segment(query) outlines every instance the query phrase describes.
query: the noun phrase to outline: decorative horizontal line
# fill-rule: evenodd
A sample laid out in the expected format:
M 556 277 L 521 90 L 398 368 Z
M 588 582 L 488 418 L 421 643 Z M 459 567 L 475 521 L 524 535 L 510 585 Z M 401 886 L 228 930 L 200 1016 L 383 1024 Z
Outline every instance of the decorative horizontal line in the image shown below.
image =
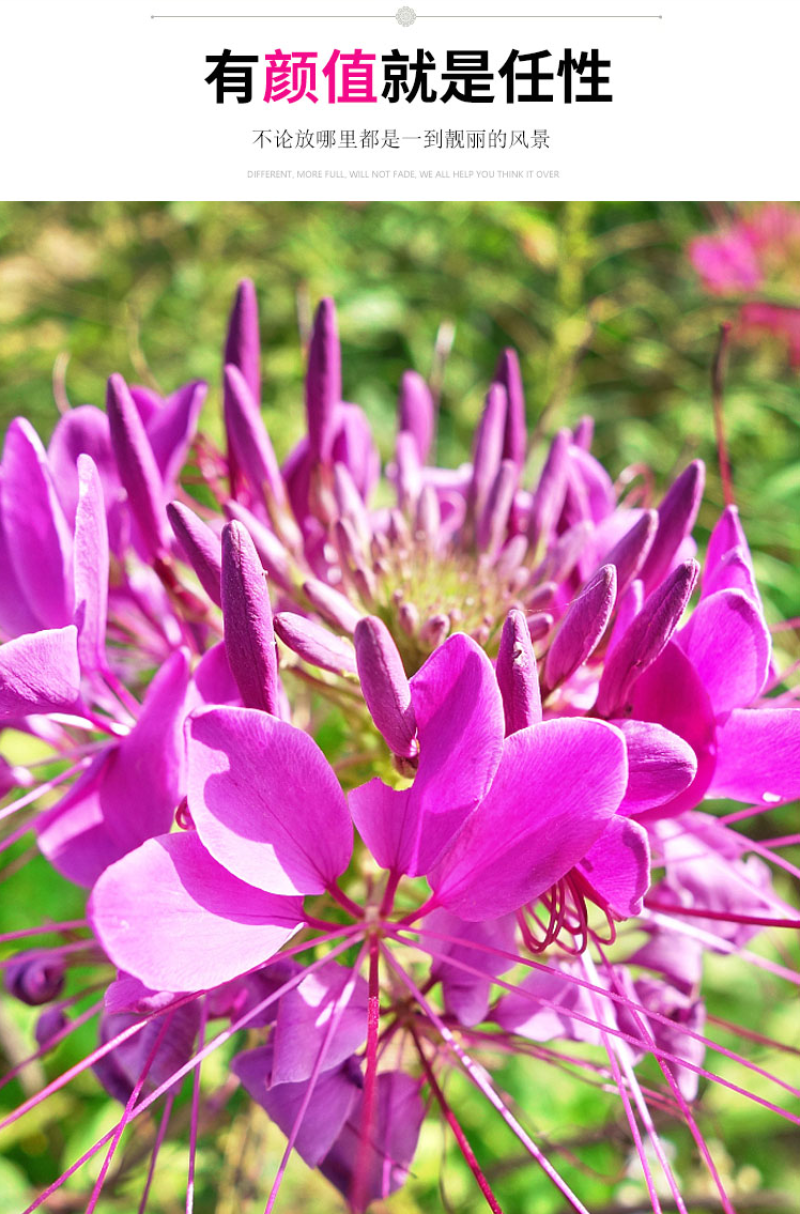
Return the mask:
M 555 20 L 577 19 L 582 20 L 617 19 L 628 20 L 645 19 L 662 20 L 664 15 L 658 14 L 464 14 L 417 14 L 415 20 L 440 19 L 479 19 L 495 20 L 499 19 L 524 20 L 550 19 Z M 337 19 L 380 20 L 396 20 L 395 14 L 305 14 L 299 13 L 285 14 L 152 14 L 151 19 L 292 19 L 312 19 L 317 20 L 329 17 Z

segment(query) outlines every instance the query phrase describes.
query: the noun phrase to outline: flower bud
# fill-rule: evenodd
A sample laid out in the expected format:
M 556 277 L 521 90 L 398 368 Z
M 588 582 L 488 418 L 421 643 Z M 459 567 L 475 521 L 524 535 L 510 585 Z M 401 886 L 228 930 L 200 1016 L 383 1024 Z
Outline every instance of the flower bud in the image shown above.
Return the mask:
M 163 487 L 156 460 L 141 418 L 125 381 L 121 375 L 115 374 L 108 379 L 106 402 L 112 446 L 120 478 L 127 494 L 131 511 L 138 526 L 142 541 L 150 558 L 160 557 L 170 542 L 164 508 L 162 503 Z
M 167 513 L 172 529 L 203 588 L 215 605 L 221 606 L 221 545 L 218 537 L 193 511 L 179 502 L 172 502 L 167 507 Z
M 561 429 L 553 440 L 537 484 L 533 493 L 528 531 L 531 547 L 535 550 L 540 543 L 548 544 L 563 506 L 567 485 L 568 459 L 571 436 L 569 430 Z
M 254 283 L 249 279 L 243 279 L 239 283 L 230 316 L 224 354 L 224 364 L 235 366 L 241 374 L 258 409 L 260 403 L 261 391 L 260 346 L 258 307 Z
M 43 949 L 21 953 L 7 966 L 5 974 L 5 985 L 8 992 L 22 1002 L 31 1006 L 37 1006 L 50 1002 L 59 996 L 63 989 L 66 966 L 63 957 Z
M 595 711 L 601 717 L 624 715 L 626 702 L 635 681 L 656 659 L 666 647 L 680 620 L 694 587 L 699 570 L 697 562 L 690 560 L 678 566 L 673 572 L 646 600 L 642 608 L 610 655 L 602 675 Z
M 632 580 L 636 578 L 651 549 L 658 525 L 658 516 L 656 510 L 647 510 L 614 546 L 604 559 L 603 564 L 615 566 L 616 570 L 618 596 L 622 595 Z
M 604 566 L 589 582 L 569 606 L 556 636 L 548 652 L 545 667 L 545 690 L 551 690 L 570 677 L 589 657 L 604 634 L 613 610 L 616 598 L 616 569 L 610 564 Z
M 325 298 L 319 304 L 314 323 L 310 345 L 306 381 L 306 402 L 308 425 L 309 450 L 313 460 L 323 464 L 331 464 L 335 434 L 334 413 L 342 397 L 341 378 L 341 355 L 337 328 L 335 307 L 331 299 Z
M 518 358 L 516 352 L 510 348 L 505 348 L 499 356 L 494 375 L 494 381 L 505 387 L 507 402 L 502 458 L 512 460 L 520 470 L 525 462 L 527 443 L 526 416 L 524 393 Z
M 503 701 L 507 736 L 542 720 L 540 691 L 536 663 L 529 626 L 524 612 L 513 608 L 509 613 L 503 627 L 496 665 L 496 674 Z
M 229 664 L 245 707 L 258 708 L 274 716 L 278 715 L 278 687 L 277 664 L 271 607 L 266 581 L 257 552 L 246 528 L 239 521 L 226 524 L 222 534 L 222 565 L 221 594 L 224 622 L 225 645 Z
M 476 434 L 473 456 L 473 471 L 468 493 L 468 504 L 476 520 L 480 518 L 503 456 L 503 446 L 507 408 L 507 395 L 504 386 L 494 382 L 489 388 L 483 412 Z
M 415 440 L 420 463 L 424 465 L 430 452 L 434 429 L 434 403 L 429 387 L 423 377 L 414 371 L 408 370 L 402 376 L 399 393 L 398 408 L 398 431 L 411 433 Z
M 365 699 L 376 726 L 386 741 L 393 754 L 406 758 L 412 758 L 417 754 L 416 723 L 410 687 L 399 652 L 386 626 L 378 617 L 370 616 L 360 620 L 355 629 L 355 649 L 358 672 Z
M 311 606 L 316 610 L 335 627 L 352 634 L 363 614 L 341 593 L 318 579 L 310 579 L 303 584 L 303 590 Z
M 648 593 L 656 586 L 670 569 L 681 544 L 690 533 L 698 511 L 704 488 L 705 468 L 702 460 L 694 460 L 673 483 L 658 508 L 658 527 L 652 546 L 639 574 Z
M 262 420 L 257 402 L 243 374 L 235 365 L 230 364 L 225 367 L 224 382 L 224 413 L 229 442 L 237 465 L 245 475 L 253 492 L 268 506 L 271 501 L 281 509 L 286 505 L 285 488 L 273 446 Z
M 315 621 L 291 612 L 278 612 L 274 618 L 275 633 L 287 647 L 307 662 L 336 674 L 357 672 L 355 649 L 351 642 L 345 638 L 337 636 Z

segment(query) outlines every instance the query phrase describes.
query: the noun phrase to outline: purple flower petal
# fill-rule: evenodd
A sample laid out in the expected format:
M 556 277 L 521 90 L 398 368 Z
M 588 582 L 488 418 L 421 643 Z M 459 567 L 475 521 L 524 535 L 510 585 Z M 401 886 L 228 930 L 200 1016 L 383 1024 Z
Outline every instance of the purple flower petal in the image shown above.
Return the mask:
M 418 1081 L 401 1071 L 384 1071 L 376 1077 L 376 1113 L 365 1161 L 363 1150 L 362 1110 L 364 1098 L 357 1100 L 349 1117 L 330 1151 L 320 1164 L 320 1170 L 348 1201 L 354 1214 L 363 1214 L 373 1201 L 388 1197 L 406 1182 L 414 1155 L 425 1112 Z M 366 1174 L 364 1187 L 359 1200 L 354 1202 L 353 1188 L 359 1167 L 365 1167 Z
M 182 729 L 188 677 L 188 661 L 185 651 L 179 651 L 168 660 L 151 684 L 138 722 L 129 735 L 104 749 L 61 801 L 39 823 L 38 840 L 41 850 L 59 872 L 78 884 L 90 886 L 104 869 L 150 837 L 169 831 L 175 808 L 183 794 L 185 762 Z
M 153 989 L 181 991 L 205 990 L 235 977 L 268 959 L 283 946 L 303 922 L 302 899 L 279 897 L 247 885 L 218 864 L 205 849 L 194 831 L 151 839 L 106 870 L 94 888 L 87 912 L 99 941 L 114 963 Z
M 324 1071 L 318 1076 L 295 1141 L 295 1149 L 310 1167 L 316 1167 L 329 1152 L 347 1120 L 360 1089 L 354 1067 L 344 1066 Z M 231 1062 L 231 1070 L 237 1075 L 252 1098 L 266 1110 L 270 1118 L 288 1138 L 291 1133 L 308 1090 L 308 1082 L 272 1084 L 273 1046 L 268 1044 L 237 1055 Z
M 244 473 L 254 494 L 269 508 L 271 502 L 282 508 L 286 500 L 285 490 L 279 467 L 270 438 L 261 418 L 257 401 L 253 396 L 243 375 L 235 365 L 228 365 L 225 369 L 225 415 L 227 432 L 235 458 L 236 464 Z
M 164 1027 L 164 1015 L 153 1019 L 139 1032 L 126 1040 L 96 1062 L 91 1068 L 107 1092 L 123 1104 L 127 1102 L 153 1052 Z M 189 1003 L 169 1013 L 169 1025 L 150 1064 L 145 1084 L 145 1091 L 154 1089 L 166 1081 L 189 1060 L 193 1051 L 199 1025 L 200 1011 L 197 1003 Z M 139 1016 L 127 1014 L 106 1014 L 101 1017 L 99 1037 L 101 1046 L 140 1020 Z
M 610 911 L 614 918 L 621 919 L 640 914 L 649 883 L 650 854 L 647 833 L 638 823 L 617 814 L 608 823 L 604 831 L 579 863 L 578 871 L 591 888 L 593 900 Z
M 648 598 L 610 654 L 601 679 L 595 711 L 602 717 L 619 715 L 626 705 L 637 680 L 658 657 L 667 645 L 680 620 L 696 580 L 698 569 L 696 562 L 687 561 L 676 569 Z
M 352 829 L 343 794 L 334 773 L 314 741 L 306 733 L 269 715 L 245 708 L 211 709 L 191 718 L 188 727 L 188 804 L 199 835 L 217 861 L 255 887 L 279 894 L 321 893 L 346 869 L 352 850 Z
M 637 814 L 668 802 L 686 790 L 692 783 L 697 773 L 697 756 L 687 741 L 659 724 L 631 719 L 617 719 L 610 721 L 625 734 L 628 759 L 629 781 L 618 813 L 627 816 Z
M 106 665 L 105 644 L 107 617 L 109 558 L 107 522 L 101 481 L 96 467 L 90 456 L 81 453 L 78 458 L 79 496 L 76 514 L 74 548 L 75 621 L 78 628 L 78 650 L 82 668 L 87 671 L 101 670 Z
M 437 958 L 432 964 L 431 977 L 441 982 L 445 1012 L 454 1016 L 465 1026 L 477 1025 L 486 1018 L 494 986 L 491 979 L 504 973 L 514 965 L 513 957 L 498 955 L 498 951 L 513 954 L 515 950 L 516 916 L 510 915 L 484 922 L 465 922 L 446 910 L 438 909 L 424 919 L 423 927 L 433 932 L 452 937 L 464 943 L 439 939 L 439 935 L 421 936 L 421 948 L 428 946 L 448 959 Z M 481 972 L 477 974 L 468 972 L 462 965 Z M 470 942 L 483 947 L 471 948 Z
M 569 430 L 561 429 L 553 440 L 533 494 L 528 530 L 531 546 L 534 551 L 541 541 L 547 546 L 551 538 L 563 505 L 567 487 L 568 462 L 571 437 Z
M 74 707 L 79 696 L 80 684 L 80 670 L 77 645 L 77 629 L 71 625 L 63 628 L 46 630 L 21 636 L 0 646 L 0 720 L 19 718 L 30 714 L 52 712 Z
M 258 306 L 256 292 L 252 280 L 244 279 L 239 282 L 230 316 L 224 352 L 224 363 L 236 366 L 241 373 L 257 406 L 260 405 L 261 395 L 260 344 Z
M 688 623 L 676 636 L 676 642 L 694 666 L 704 686 L 716 714 L 721 715 L 737 707 L 743 707 L 751 703 L 762 689 L 767 678 L 771 653 L 770 635 L 759 609 L 746 594 L 738 590 L 723 590 L 703 600 L 694 611 Z
M 506 414 L 502 458 L 512 460 L 520 470 L 525 462 L 527 446 L 526 415 L 524 392 L 517 353 L 512 349 L 507 347 L 499 356 L 493 379 L 505 388 L 508 408 Z
M 501 755 L 504 723 L 501 697 L 490 661 L 472 639 L 458 633 L 441 645 L 411 680 L 412 702 L 416 718 L 419 744 L 419 764 L 412 788 L 396 792 L 375 780 L 350 792 L 349 801 L 356 826 L 380 865 L 414 876 L 428 872 L 487 792 Z
M 19 589 L 40 627 L 56 628 L 72 623 L 73 593 L 71 576 L 72 536 L 59 500 L 45 451 L 31 424 L 25 418 L 16 418 L 10 424 L 6 437 L 0 476 L 0 499 L 7 552 Z
M 583 857 L 602 832 L 619 805 L 628 780 L 624 739 L 618 731 L 602 722 L 585 720 L 552 720 L 509 736 L 491 790 L 430 879 L 439 903 L 468 921 L 490 919 L 516 910 L 546 891 Z
M 723 797 L 747 803 L 775 804 L 800 798 L 800 709 L 735 709 L 718 731 L 718 748 L 716 765 L 707 795 L 711 797 Z
M 702 498 L 705 476 L 705 468 L 702 461 L 694 460 L 673 483 L 658 508 L 658 527 L 655 538 L 639 575 L 644 583 L 646 592 L 650 593 L 670 571 L 683 541 L 690 534 Z
M 349 969 L 334 962 L 318 969 L 281 998 L 272 1039 L 274 1051 L 271 1084 L 298 1083 L 310 1078 L 328 1027 L 351 975 Z M 352 1054 L 362 1047 L 366 1039 L 368 987 L 365 980 L 359 977 L 347 1003 L 339 1012 L 340 1018 L 321 1067 L 325 1072 L 338 1067 Z
M 568 679 L 590 656 L 604 634 L 612 613 L 616 599 L 616 571 L 613 564 L 607 564 L 600 569 L 570 604 L 554 640 L 549 648 L 545 664 L 545 689 L 550 690 Z
M 146 427 L 148 438 L 164 485 L 172 492 L 185 462 L 190 447 L 195 435 L 201 411 L 207 392 L 207 385 L 201 381 L 195 381 L 183 386 L 165 400 Z

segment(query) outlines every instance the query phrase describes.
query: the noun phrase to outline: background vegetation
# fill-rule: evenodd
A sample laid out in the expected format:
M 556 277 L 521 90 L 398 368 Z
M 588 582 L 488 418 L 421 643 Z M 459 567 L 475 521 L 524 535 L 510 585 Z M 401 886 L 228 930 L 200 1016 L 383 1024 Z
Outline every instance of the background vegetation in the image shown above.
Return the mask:
M 530 423 L 546 434 L 590 411 L 597 422 L 595 452 L 615 476 L 632 463 L 651 466 L 659 488 L 695 454 L 707 459 L 710 475 L 698 535 L 711 528 L 722 504 L 711 407 L 710 370 L 722 320 L 736 320 L 736 303 L 708 296 L 688 260 L 687 242 L 726 218 L 725 208 L 679 203 L 268 203 L 164 203 L 4 204 L 0 206 L 0 432 L 16 413 L 26 414 L 46 436 L 58 418 L 52 384 L 74 404 L 103 401 L 105 377 L 113 370 L 167 392 L 193 376 L 210 380 L 209 427 L 218 425 L 220 354 L 229 303 L 239 277 L 254 277 L 261 298 L 265 416 L 280 455 L 302 429 L 302 342 L 312 306 L 322 293 L 337 298 L 343 343 L 345 396 L 367 408 L 385 457 L 393 445 L 395 389 L 406 366 L 430 373 L 436 348 L 453 344 L 444 370 L 439 461 L 456 463 L 468 456 L 471 434 L 500 347 L 512 343 L 521 355 Z M 800 381 L 780 344 L 767 338 L 746 345 L 734 335 L 726 387 L 725 418 L 735 489 L 772 623 L 800 613 L 800 458 Z M 501 1078 L 594 1214 L 643 1209 L 641 1184 L 626 1176 L 630 1155 L 618 1099 L 551 1069 L 507 1063 Z M 742 1210 L 788 1211 L 796 1208 L 798 1142 L 789 1124 L 715 1087 L 704 1093 L 705 1131 Z M 112 1123 L 118 1111 L 87 1076 L 0 1138 L 0 1214 L 18 1214 L 36 1192 Z M 200 1135 L 197 1214 L 260 1210 L 284 1139 L 234 1102 L 234 1112 Z M 562 1205 L 541 1174 L 520 1158 L 504 1128 L 454 1080 L 452 1094 L 508 1214 L 561 1214 Z M 706 967 L 711 1013 L 761 1034 L 800 1044 L 786 985 L 719 957 Z M 458 1157 L 433 1122 L 425 1131 L 417 1161 L 417 1179 L 389 1208 L 404 1214 L 450 1209 L 477 1211 L 483 1202 Z M 82 898 L 35 859 L 5 885 L 0 930 L 23 927 L 31 904 L 60 921 L 80 912 Z M 281 1208 L 321 1213 L 341 1208 L 330 1188 L 298 1162 L 292 1168 Z M 688 1133 L 666 1131 L 691 1212 L 719 1208 L 692 1155 Z M 167 1214 L 184 1209 L 186 1152 L 166 1146 L 150 1210 Z M 21 1011 L 1 1024 L 0 1058 L 20 1055 L 33 1017 Z M 85 1172 L 48 1203 L 51 1210 L 83 1210 L 87 1193 Z M 54 1075 L 92 1046 L 89 1026 L 45 1064 Z M 797 1081 L 796 1058 L 744 1043 L 759 1063 Z M 136 1187 L 123 1181 L 101 1199 L 101 1208 L 128 1214 L 137 1208 Z M 798 657 L 798 633 L 791 629 L 776 635 L 782 661 Z M 775 835 L 797 830 L 794 811 L 784 809 L 766 830 Z M 204 1069 L 204 1087 L 224 1077 L 224 1059 Z M 0 1097 L 15 1104 L 24 1090 L 13 1083 Z M 717 1071 L 733 1080 L 735 1069 L 715 1058 Z M 756 947 L 779 956 L 765 933 Z M 743 1042 L 714 1029 L 734 1049 Z

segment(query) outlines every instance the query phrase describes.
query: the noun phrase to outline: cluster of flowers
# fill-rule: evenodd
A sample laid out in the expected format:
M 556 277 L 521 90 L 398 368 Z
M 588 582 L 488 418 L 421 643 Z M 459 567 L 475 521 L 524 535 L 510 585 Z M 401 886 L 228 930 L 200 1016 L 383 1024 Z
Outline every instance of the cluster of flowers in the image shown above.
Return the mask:
M 369 425 L 359 406 L 344 402 L 334 305 L 320 303 L 307 355 L 307 434 L 280 466 L 261 417 L 259 325 L 253 284 L 241 283 L 231 317 L 224 354 L 224 455 L 197 428 L 206 386 L 192 382 L 165 399 L 111 375 L 105 408 L 73 407 L 58 422 L 47 450 L 24 418 L 8 427 L 0 474 L 0 719 L 10 738 L 22 731 L 51 748 L 45 777 L 3 760 L 5 848 L 34 830 L 39 850 L 60 874 L 90 891 L 86 921 L 39 926 L 63 942 L 14 954 L 4 962 L 7 995 L 41 1007 L 34 1058 L 49 1052 L 80 1022 L 64 984 L 75 959 L 106 979 L 98 1046 L 84 1064 L 125 1108 L 118 1125 L 71 1168 L 107 1148 L 89 1208 L 93 1209 L 126 1124 L 161 1099 L 166 1103 L 159 1144 L 180 1079 L 242 1028 L 261 1042 L 235 1056 L 230 1069 L 288 1139 L 267 1207 L 271 1210 L 291 1151 L 322 1172 L 357 1212 L 406 1181 L 426 1114 L 445 1118 L 491 1209 L 500 1208 L 445 1091 L 446 1067 L 464 1072 L 575 1210 L 586 1211 L 479 1059 L 511 1052 L 558 1065 L 564 1041 L 596 1047 L 569 1059 L 620 1097 L 656 1210 L 656 1158 L 679 1210 L 686 1208 L 650 1110 L 666 1108 L 684 1119 L 712 1176 L 717 1173 L 691 1110 L 701 1076 L 749 1094 L 706 1068 L 707 1048 L 765 1072 L 708 1039 L 700 987 L 704 952 L 737 953 L 765 926 L 793 924 L 798 916 L 775 895 L 760 848 L 702 802 L 727 797 L 760 812 L 800 796 L 800 714 L 776 671 L 748 547 L 734 506 L 719 518 L 700 574 L 691 533 L 703 490 L 703 465 L 690 464 L 654 509 L 631 489 L 623 499 L 591 452 L 591 420 L 556 435 L 530 488 L 523 389 L 514 352 L 501 354 L 468 462 L 454 471 L 431 464 L 437 410 L 427 383 L 413 371 L 401 379 L 396 449 L 383 481 Z M 334 712 L 344 754 L 333 767 L 311 733 Z M 656 1058 L 662 1083 L 644 1090 L 635 1069 L 644 1056 Z M 62 1074 L 11 1114 L 20 1117 L 82 1069 Z M 195 1148 L 200 1087 L 195 1081 L 190 1145 Z
M 769 332 L 785 346 L 792 366 L 800 369 L 800 310 L 794 302 L 800 282 L 800 210 L 783 203 L 760 204 L 747 215 L 736 218 L 711 235 L 695 238 L 690 247 L 690 257 L 707 290 L 715 295 L 739 298 L 738 328 L 741 334 L 756 337 Z M 765 297 L 766 292 L 774 292 L 773 297 Z M 778 297 L 785 295 L 786 303 Z

